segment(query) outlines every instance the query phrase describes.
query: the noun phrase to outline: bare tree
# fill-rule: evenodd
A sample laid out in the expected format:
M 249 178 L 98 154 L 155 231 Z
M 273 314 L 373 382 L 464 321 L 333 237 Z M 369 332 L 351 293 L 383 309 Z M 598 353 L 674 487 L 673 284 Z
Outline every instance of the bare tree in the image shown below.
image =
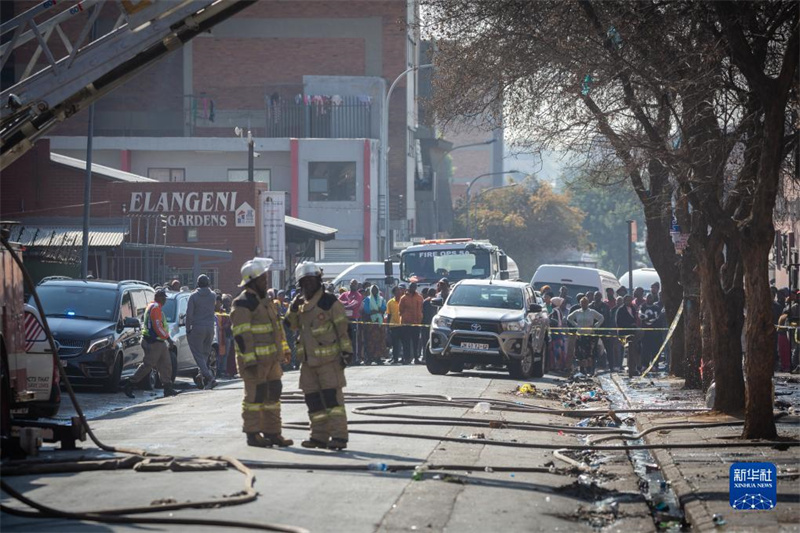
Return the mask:
M 781 166 L 788 152 L 786 117 L 790 91 L 797 78 L 797 4 L 791 1 L 719 3 L 641 1 L 620 3 L 585 0 L 557 2 L 430 0 L 427 5 L 432 21 L 431 31 L 445 40 L 440 46 L 437 101 L 441 116 L 477 115 L 503 97 L 506 126 L 526 131 L 535 144 L 581 151 L 593 162 L 592 153 L 610 153 L 623 164 L 644 207 L 648 226 L 648 251 L 664 282 L 668 310 L 686 295 L 690 341 L 697 343 L 700 306 L 711 331 L 705 346 L 713 355 L 718 388 L 716 407 L 729 412 L 741 408 L 745 397 L 748 418 L 744 436 L 774 436 L 775 430 L 771 417 L 771 355 L 763 353 L 771 344 L 767 260 L 772 238 L 772 218 Z M 670 252 L 669 227 L 673 211 L 692 234 L 684 265 Z M 746 395 L 742 371 L 742 348 L 739 341 L 745 298 L 747 305 Z M 686 381 L 697 382 L 697 348 L 690 344 Z M 700 284 L 692 282 L 696 264 Z

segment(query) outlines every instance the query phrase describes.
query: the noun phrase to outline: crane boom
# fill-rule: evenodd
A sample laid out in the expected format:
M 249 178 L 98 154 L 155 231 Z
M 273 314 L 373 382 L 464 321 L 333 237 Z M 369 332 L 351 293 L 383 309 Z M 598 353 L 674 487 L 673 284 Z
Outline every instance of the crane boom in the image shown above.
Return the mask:
M 4 38 L 11 37 L 0 49 L 0 68 L 4 67 L 14 50 L 34 40 L 37 46 L 20 80 L 0 93 L 0 170 L 4 169 L 33 146 L 34 142 L 55 126 L 128 81 L 169 53 L 180 48 L 188 41 L 253 4 L 257 0 L 115 0 L 120 13 L 111 31 L 92 40 L 90 30 L 102 10 L 113 2 L 94 0 L 84 0 L 44 21 L 35 22 L 56 5 L 57 0 L 46 0 L 0 26 L 0 35 Z M 60 25 L 82 13 L 89 13 L 84 26 L 75 39 L 71 41 Z M 64 52 L 57 57 L 47 42 L 56 33 L 63 43 Z M 46 63 L 43 69 L 32 72 L 42 54 Z

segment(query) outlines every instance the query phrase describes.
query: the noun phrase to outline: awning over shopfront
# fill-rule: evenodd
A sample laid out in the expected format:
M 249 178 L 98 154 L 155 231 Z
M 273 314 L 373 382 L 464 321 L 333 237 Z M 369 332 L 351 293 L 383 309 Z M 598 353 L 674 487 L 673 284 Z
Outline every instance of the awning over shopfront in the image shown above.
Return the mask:
M 81 251 L 83 240 L 83 232 L 82 227 L 67 225 L 27 224 L 21 223 L 10 226 L 10 241 L 21 243 L 25 249 L 25 254 L 27 258 L 70 265 L 79 263 L 81 258 Z M 119 225 L 105 226 L 92 225 L 89 234 L 89 248 L 98 254 L 119 247 L 123 242 L 128 232 L 128 227 Z
M 83 232 L 81 227 L 64 226 L 27 225 L 23 223 L 11 230 L 10 240 L 30 248 L 39 247 L 78 247 L 82 246 Z M 128 231 L 127 227 L 121 226 L 93 226 L 89 230 L 89 246 L 96 248 L 111 248 L 119 246 L 123 241 Z
M 288 242 L 302 242 L 309 239 L 313 239 L 319 241 L 329 241 L 334 239 L 338 230 L 330 227 L 292 217 L 287 215 L 285 217 L 286 237 Z

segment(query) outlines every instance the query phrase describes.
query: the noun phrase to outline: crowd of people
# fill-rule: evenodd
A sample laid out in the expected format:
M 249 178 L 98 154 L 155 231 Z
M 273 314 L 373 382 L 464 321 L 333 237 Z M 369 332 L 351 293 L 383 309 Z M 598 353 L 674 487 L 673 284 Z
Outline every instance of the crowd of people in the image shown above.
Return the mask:
M 655 356 L 663 342 L 666 323 L 663 304 L 660 299 L 660 283 L 654 283 L 646 295 L 643 287 L 636 287 L 632 296 L 624 286 L 618 289 L 606 288 L 605 297 L 599 290 L 576 294 L 574 299 L 570 296 L 568 287 L 561 286 L 557 297 L 548 284 L 540 288 L 552 327 L 548 369 L 570 373 L 576 370 L 587 375 L 593 375 L 599 367 L 605 367 L 612 371 L 622 371 L 624 359 L 627 363 L 627 371 L 630 376 L 638 375 Z M 668 364 L 668 350 L 662 354 L 664 363 Z
M 350 282 L 350 291 L 344 291 L 338 296 L 345 308 L 350 322 L 350 337 L 354 347 L 353 365 L 414 364 L 425 364 L 425 349 L 432 320 L 436 313 L 436 308 L 431 301 L 435 298 L 446 299 L 449 294 L 450 284 L 446 278 L 441 278 L 435 288 L 423 288 L 420 292 L 416 283 L 401 284 L 392 288 L 391 297 L 387 302 L 379 287 L 368 282 L 360 283 L 355 279 Z M 327 285 L 325 289 L 333 294 L 333 286 Z
M 573 299 L 566 286 L 560 286 L 557 297 L 548 285 L 540 287 L 551 328 L 548 370 L 568 372 L 578 371 L 587 375 L 594 374 L 599 367 L 621 372 L 625 361 L 629 375 L 638 375 L 653 358 L 663 342 L 666 323 L 659 283 L 654 283 L 646 295 L 643 287 L 636 287 L 631 296 L 625 287 L 605 289 L 605 297 L 599 290 L 576 294 Z M 332 284 L 323 284 L 322 291 L 335 296 L 343 306 L 349 322 L 349 337 L 354 349 L 351 365 L 424 364 L 426 345 L 432 320 L 438 309 L 431 303 L 434 298 L 447 299 L 451 283 L 444 277 L 434 287 L 419 289 L 416 283 L 401 284 L 391 288 L 391 294 L 384 295 L 379 286 L 352 279 L 348 291 L 342 288 L 336 293 Z M 233 296 L 211 289 L 207 276 L 201 275 L 191 297 L 186 319 L 187 338 L 199 370 L 194 379 L 199 388 L 213 388 L 217 378 L 237 378 L 231 315 Z M 298 290 L 268 289 L 266 295 L 273 303 L 282 323 Z M 284 336 L 291 352 L 291 358 L 281 365 L 284 371 L 299 369 L 296 337 L 284 322 Z M 779 290 L 775 296 L 776 324 L 781 316 L 788 323 L 788 296 Z M 776 360 L 779 367 L 787 358 L 787 334 L 776 334 Z M 175 279 L 164 286 L 165 290 L 184 291 L 191 290 Z M 209 350 L 216 355 L 216 369 L 209 369 L 206 363 Z M 667 365 L 669 353 L 665 350 L 661 357 Z

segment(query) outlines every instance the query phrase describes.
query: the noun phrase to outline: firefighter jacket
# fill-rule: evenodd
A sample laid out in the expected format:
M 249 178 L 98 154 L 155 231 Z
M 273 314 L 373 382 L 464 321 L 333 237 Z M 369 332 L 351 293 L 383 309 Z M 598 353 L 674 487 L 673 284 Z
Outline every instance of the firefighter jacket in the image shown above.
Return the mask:
M 275 357 L 280 357 L 289 352 L 289 348 L 285 338 L 278 314 L 273 302 L 268 298 L 260 298 L 254 289 L 247 287 L 233 302 L 233 309 L 231 313 L 232 329 L 236 347 L 236 357 L 238 369 L 245 368 Z
M 335 296 L 320 290 L 308 301 L 301 295 L 296 296 L 285 319 L 287 325 L 294 331 L 299 331 L 299 342 L 297 346 L 297 357 L 300 362 L 306 363 L 312 367 L 320 366 L 331 361 L 337 361 L 345 354 L 352 354 L 353 350 L 348 334 L 349 322 L 342 304 Z

